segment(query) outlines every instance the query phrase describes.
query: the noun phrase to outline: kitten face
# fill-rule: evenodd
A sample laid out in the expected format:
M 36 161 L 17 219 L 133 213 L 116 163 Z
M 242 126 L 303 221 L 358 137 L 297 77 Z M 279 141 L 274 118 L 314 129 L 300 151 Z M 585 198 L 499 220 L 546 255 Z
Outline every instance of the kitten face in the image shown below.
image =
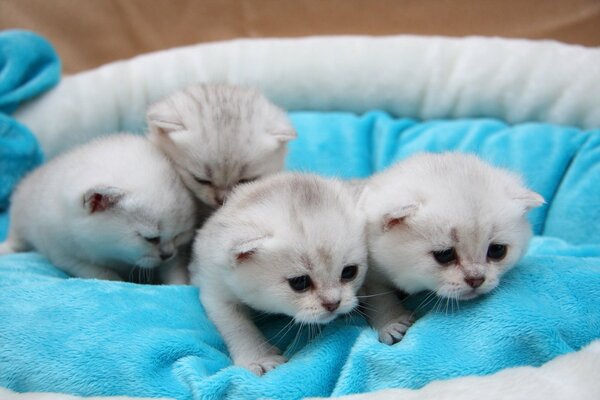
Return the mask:
M 351 311 L 358 303 L 356 295 L 364 280 L 366 272 L 366 242 L 363 217 L 357 208 L 351 194 L 340 182 L 296 174 L 280 174 L 238 188 L 227 203 L 206 224 L 199 233 L 194 249 L 200 274 L 196 274 L 196 284 L 212 286 L 211 277 L 207 271 L 226 265 L 221 278 L 235 298 L 253 308 L 265 312 L 287 314 L 300 323 L 326 323 L 340 315 Z
M 416 156 L 384 173 L 383 179 L 377 178 L 370 194 L 364 196 L 370 210 L 369 236 L 370 256 L 379 270 L 398 287 L 412 293 L 430 289 L 445 298 L 469 299 L 488 292 L 497 286 L 502 275 L 515 266 L 526 250 L 531 232 L 525 213 L 531 208 L 542 204 L 543 199 L 523 186 L 518 178 L 504 171 L 492 167 L 471 156 L 453 154 Z
M 91 240 L 90 246 L 96 247 L 99 256 L 103 259 L 149 269 L 154 268 L 176 256 L 180 246 L 191 241 L 194 231 L 194 209 L 192 201 L 185 191 L 169 193 L 168 198 L 157 193 L 152 193 L 152 199 L 146 198 L 138 193 L 127 193 L 116 188 L 93 188 L 84 196 L 90 201 L 84 201 L 86 217 L 80 222 L 83 235 Z M 115 197 L 114 201 L 106 200 L 109 196 Z M 96 204 L 104 199 L 105 205 Z
M 214 208 L 220 207 L 235 185 L 248 182 L 279 171 L 283 168 L 287 140 L 295 139 L 296 134 L 284 112 L 271 103 L 257 91 L 233 86 L 207 84 L 194 86 L 175 94 L 152 106 L 148 112 L 148 123 L 151 131 L 150 138 L 161 147 L 173 161 L 185 184 L 199 200 Z
M 330 248 L 326 244 L 320 247 L 300 249 L 285 239 L 267 238 L 261 240 L 253 254 L 246 252 L 236 254 L 237 267 L 231 278 L 231 285 L 245 302 L 256 309 L 293 316 L 298 323 L 327 323 L 339 315 L 347 313 L 354 309 L 358 303 L 356 293 L 363 281 L 366 270 L 366 262 L 363 254 L 350 248 Z

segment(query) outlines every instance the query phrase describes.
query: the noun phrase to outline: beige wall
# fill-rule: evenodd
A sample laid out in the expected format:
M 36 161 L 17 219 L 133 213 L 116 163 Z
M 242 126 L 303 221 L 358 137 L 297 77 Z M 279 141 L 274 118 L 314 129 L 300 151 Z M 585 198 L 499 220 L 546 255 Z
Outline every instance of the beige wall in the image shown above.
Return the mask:
M 382 35 L 407 33 L 412 34 L 461 36 L 478 35 L 542 39 L 552 39 L 591 46 L 600 46 L 600 0 L 310 0 L 43 0 L 0 0 L 0 29 L 23 28 L 33 30 L 46 36 L 56 47 L 63 60 L 65 72 L 70 73 L 94 67 L 113 60 L 128 58 L 137 54 L 182 45 L 241 37 L 287 37 L 329 34 L 359 34 Z

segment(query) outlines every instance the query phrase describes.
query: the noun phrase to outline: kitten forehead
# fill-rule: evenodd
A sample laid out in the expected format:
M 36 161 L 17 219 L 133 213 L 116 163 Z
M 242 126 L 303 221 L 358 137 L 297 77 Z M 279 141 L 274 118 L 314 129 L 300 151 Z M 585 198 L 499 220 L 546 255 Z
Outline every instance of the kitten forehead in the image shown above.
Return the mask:
M 242 186 L 236 189 L 214 220 L 233 220 L 244 221 L 244 224 L 252 223 L 263 231 L 273 232 L 273 236 L 282 243 L 309 258 L 312 264 L 325 265 L 339 263 L 352 246 L 359 248 L 355 251 L 360 255 L 361 247 L 364 251 L 364 232 L 362 215 L 355 213 L 355 206 L 352 196 L 339 182 L 318 177 L 287 173 L 283 173 Z

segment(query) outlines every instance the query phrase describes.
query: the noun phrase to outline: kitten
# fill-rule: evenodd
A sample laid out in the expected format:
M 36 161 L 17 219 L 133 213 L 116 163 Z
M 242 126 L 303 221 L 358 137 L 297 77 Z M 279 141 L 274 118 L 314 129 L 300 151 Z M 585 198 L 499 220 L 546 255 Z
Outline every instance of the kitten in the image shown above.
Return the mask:
M 310 175 L 282 173 L 237 188 L 222 208 L 212 216 L 198 233 L 194 245 L 194 254 L 190 269 L 193 284 L 200 288 L 200 298 L 208 314 L 224 338 L 234 363 L 260 375 L 286 361 L 276 348 L 268 343 L 249 317 L 248 308 L 270 313 L 278 313 L 292 316 L 296 322 L 307 324 L 324 324 L 354 309 L 358 302 L 356 294 L 366 275 L 366 244 L 364 221 L 351 194 L 341 182 Z
M 366 281 L 372 325 L 377 329 L 382 342 L 392 344 L 400 340 L 413 322 L 410 313 L 403 308 L 393 291 L 399 289 L 410 294 L 429 289 L 442 297 L 459 300 L 470 299 L 490 291 L 497 286 L 502 275 L 514 266 L 525 252 L 532 232 L 525 213 L 545 202 L 540 195 L 526 188 L 519 177 L 509 172 L 489 165 L 472 155 L 453 153 L 416 155 L 371 178 L 360 200 L 367 214 L 370 271 Z
M 167 158 L 146 138 L 123 134 L 109 136 L 78 147 L 48 162 L 28 175 L 18 186 L 13 194 L 8 238 L 0 247 L 0 254 L 36 250 L 48 258 L 53 264 L 78 277 L 117 280 L 130 278 L 134 268 L 153 269 L 168 263 L 174 264 L 178 247 L 192 240 L 193 233 L 194 201 Z
M 220 207 L 234 186 L 239 183 L 245 183 L 282 170 L 288 141 L 296 138 L 296 133 L 284 111 L 270 102 L 257 90 L 221 84 L 198 84 L 177 92 L 150 107 L 147 114 L 148 125 L 150 129 L 149 136 L 172 160 L 186 185 L 201 202 L 213 209 Z

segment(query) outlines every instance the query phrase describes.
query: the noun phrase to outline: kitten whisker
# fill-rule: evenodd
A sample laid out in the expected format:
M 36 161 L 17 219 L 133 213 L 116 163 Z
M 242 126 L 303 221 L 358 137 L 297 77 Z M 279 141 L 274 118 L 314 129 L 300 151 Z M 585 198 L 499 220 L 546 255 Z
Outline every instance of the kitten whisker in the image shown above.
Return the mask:
M 435 299 L 437 295 L 435 292 L 431 291 L 430 291 L 428 295 L 426 296 L 424 300 L 422 300 L 420 304 L 415 308 L 414 313 L 416 313 L 420 310 L 425 307 L 429 304 Z
M 362 299 L 367 298 L 380 296 L 385 295 L 390 293 L 394 293 L 395 291 L 392 290 L 392 291 L 383 292 L 374 294 L 366 295 L 359 295 L 355 296 L 359 299 Z

